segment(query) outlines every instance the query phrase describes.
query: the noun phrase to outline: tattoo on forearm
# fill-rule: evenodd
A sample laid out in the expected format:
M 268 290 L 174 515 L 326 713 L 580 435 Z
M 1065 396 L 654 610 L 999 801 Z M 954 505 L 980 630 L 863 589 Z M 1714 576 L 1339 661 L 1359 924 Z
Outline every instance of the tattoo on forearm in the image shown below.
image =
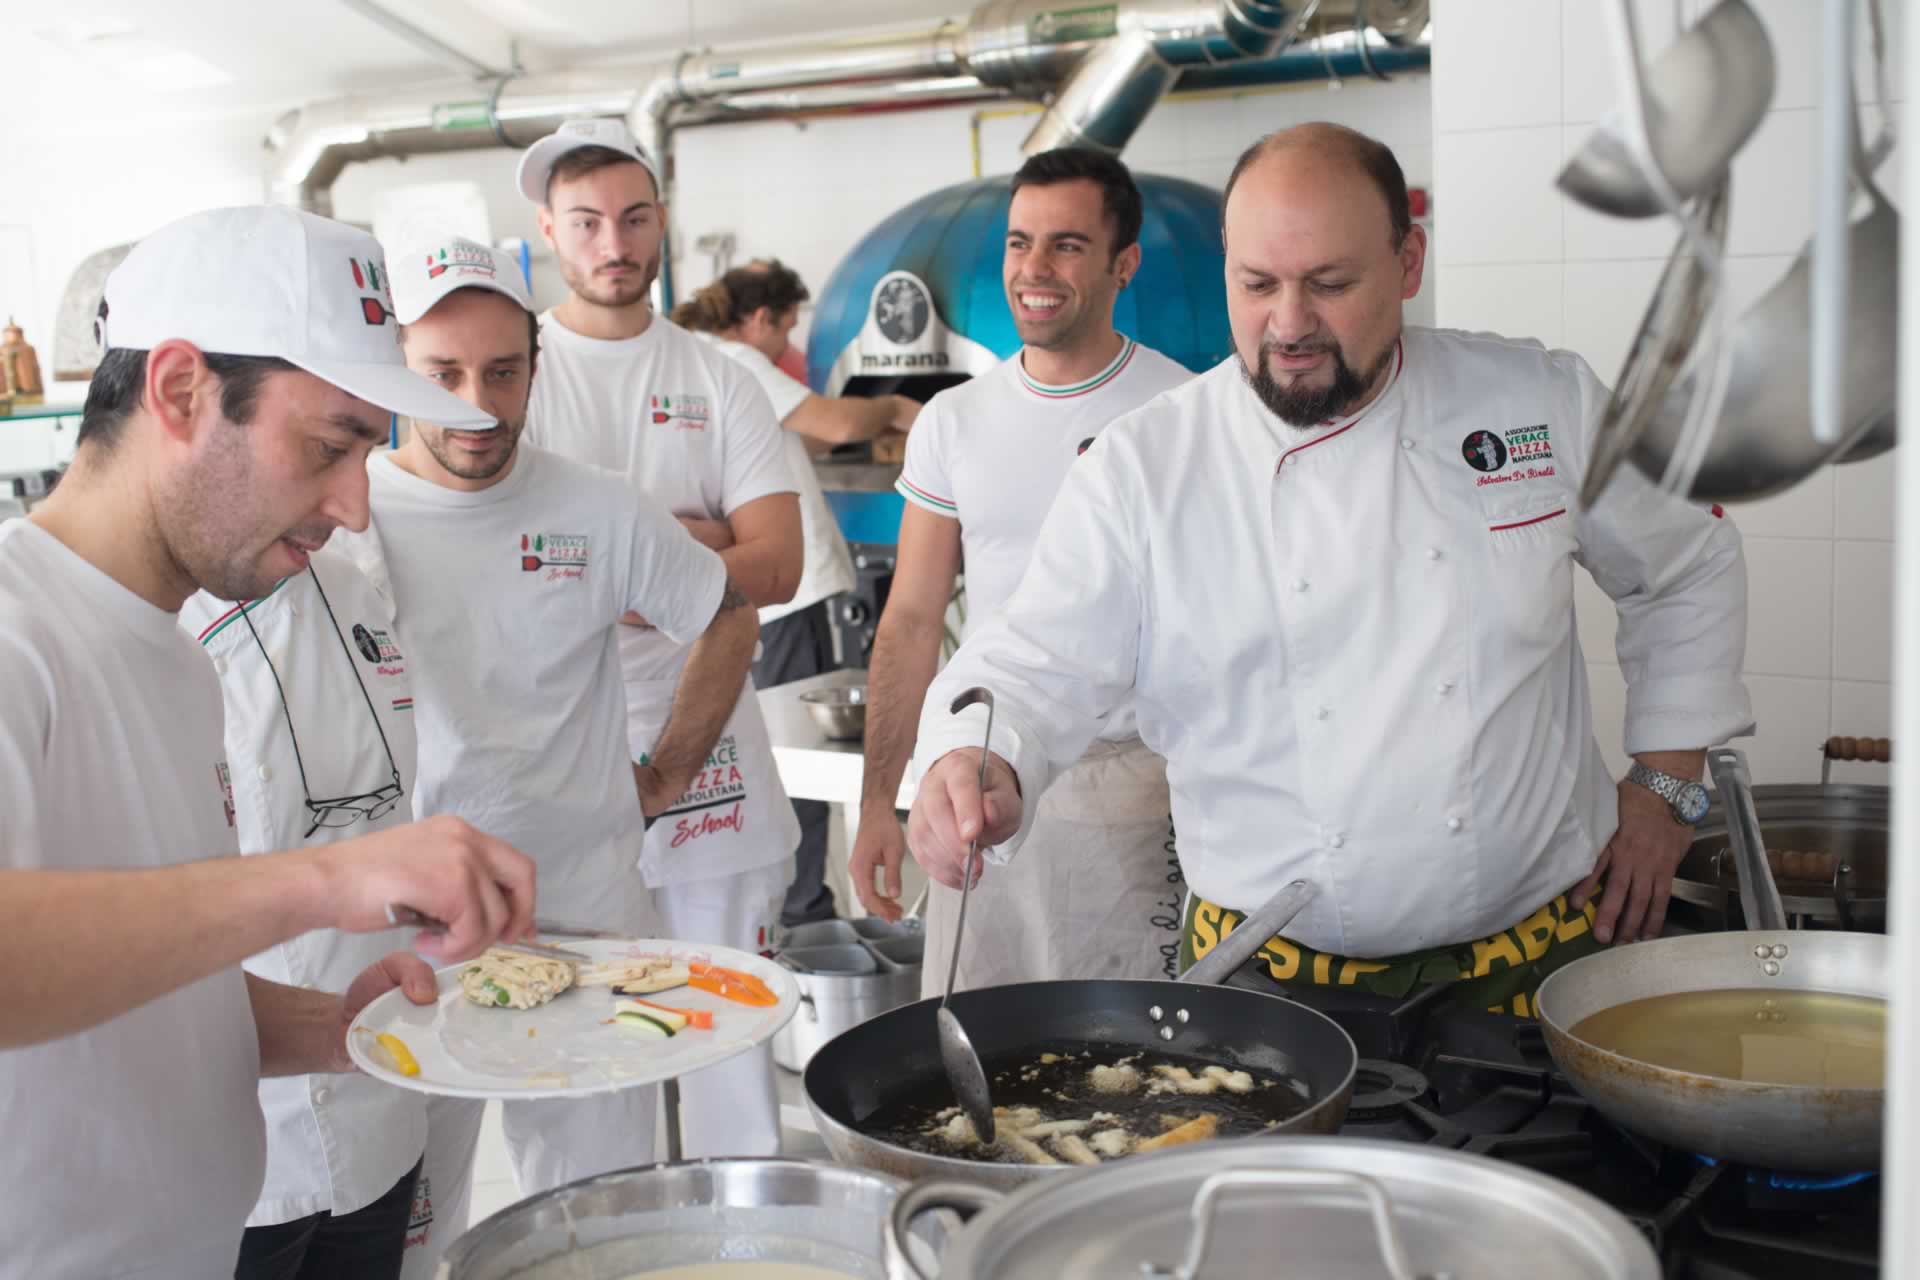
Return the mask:
M 727 612 L 746 607 L 751 603 L 745 593 L 729 578 L 726 583 L 722 598 L 717 612 Z

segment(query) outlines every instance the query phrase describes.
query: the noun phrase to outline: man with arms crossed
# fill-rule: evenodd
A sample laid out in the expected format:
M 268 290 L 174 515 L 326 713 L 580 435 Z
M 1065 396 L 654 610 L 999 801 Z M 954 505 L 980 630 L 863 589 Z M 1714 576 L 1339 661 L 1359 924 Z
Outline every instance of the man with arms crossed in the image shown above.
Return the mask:
M 260 1192 L 264 1154 L 259 1077 L 350 1071 L 344 1031 L 356 1010 L 397 984 L 422 1003 L 433 999 L 433 976 L 420 959 L 400 952 L 363 971 L 342 996 L 297 989 L 241 972 L 239 961 L 313 929 L 382 932 L 396 903 L 446 921 L 448 934 L 421 947 L 452 963 L 531 926 L 533 865 L 509 846 L 449 817 L 268 857 L 237 858 L 218 678 L 175 614 L 195 590 L 249 600 L 305 566 L 334 530 L 367 524 L 366 457 L 395 412 L 487 420 L 403 369 L 377 243 L 346 226 L 284 208 L 236 208 L 198 214 L 153 232 L 109 277 L 103 305 L 103 359 L 90 384 L 77 453 L 60 487 L 30 518 L 0 523 L 0 682 L 10 702 L 0 722 L 0 964 L 12 977 L 0 1031 L 0 1278 L 137 1275 L 154 1280 L 204 1280 L 233 1272 L 244 1223 Z
M 899 490 L 906 499 L 896 572 L 872 651 L 863 807 L 851 863 L 852 884 L 871 912 L 898 919 L 903 841 L 894 806 L 923 699 L 937 667 L 947 605 L 964 559 L 970 636 L 1001 610 L 1025 570 L 1046 512 L 1076 460 L 1107 423 L 1193 376 L 1184 367 L 1115 331 L 1112 315 L 1119 293 L 1140 267 L 1141 196 L 1124 164 L 1093 152 L 1061 149 L 1030 157 L 1014 177 L 1003 269 L 1006 297 L 1024 348 L 993 371 L 932 398 L 911 435 Z M 1171 976 L 1181 884 L 1172 846 L 1164 763 L 1137 738 L 1129 708 L 1108 715 L 1095 742 L 1054 788 L 1036 819 L 1035 855 L 976 887 L 957 985 L 967 987 L 1056 978 L 1150 978 Z M 936 883 L 929 888 L 923 994 L 944 989 L 960 895 Z M 875 888 L 875 867 L 885 869 L 885 887 Z
M 757 608 L 789 601 L 801 576 L 803 546 L 797 484 L 768 400 L 734 362 L 653 312 L 648 290 L 658 273 L 665 223 L 651 162 L 619 120 L 571 120 L 525 153 L 518 172 L 522 193 L 539 205 L 538 221 L 570 288 L 569 298 L 542 318 L 542 371 L 529 412 L 530 440 L 557 453 L 624 474 L 634 492 L 671 510 L 702 543 L 720 552 L 730 579 Z M 669 936 L 758 952 L 769 947 L 791 873 L 799 826 L 779 779 L 756 694 L 750 685 L 722 693 L 725 729 L 690 789 L 677 797 L 646 833 L 641 869 Z M 685 1146 L 688 1156 L 767 1155 L 779 1149 L 778 1104 L 770 1045 L 764 1045 L 684 1082 Z M 619 637 L 632 757 L 644 766 L 664 723 L 684 712 L 668 705 L 688 650 L 637 613 Z

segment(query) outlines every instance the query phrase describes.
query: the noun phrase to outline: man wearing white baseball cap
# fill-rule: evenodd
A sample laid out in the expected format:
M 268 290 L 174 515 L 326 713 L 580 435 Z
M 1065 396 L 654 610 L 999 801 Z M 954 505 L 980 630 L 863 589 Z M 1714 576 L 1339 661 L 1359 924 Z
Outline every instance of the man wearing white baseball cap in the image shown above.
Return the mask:
M 350 553 L 395 606 L 395 624 L 414 654 L 415 718 L 419 747 L 416 811 L 461 813 L 515 839 L 540 865 L 543 908 L 557 918 L 638 938 L 659 933 L 650 897 L 636 870 L 645 815 L 659 812 L 701 769 L 746 678 L 757 632 L 757 619 L 716 554 L 698 544 L 661 505 L 634 493 L 619 476 L 520 443 L 538 352 L 531 302 L 518 264 L 482 244 L 455 238 L 395 257 L 393 289 L 408 364 L 500 423 L 478 432 L 417 419 L 403 448 L 370 462 L 372 528 L 347 540 Z M 580 1099 L 507 1103 L 502 1119 L 520 1190 L 527 1195 L 584 1177 L 653 1161 L 656 1089 L 643 1088 Z M 641 767 L 629 758 L 615 625 L 629 611 L 640 611 L 689 655 L 674 694 L 674 715 Z M 435 1215 L 427 1245 L 408 1249 L 407 1274 L 422 1274 L 462 1227 L 482 1104 L 454 1099 L 430 1101 L 425 1171 Z
M 648 290 L 658 273 L 665 225 L 652 163 L 618 120 L 576 120 L 528 150 L 518 171 L 521 191 L 541 203 L 538 221 L 572 294 L 542 318 L 542 368 L 529 411 L 529 437 L 544 448 L 623 473 L 634 490 L 663 504 L 726 561 L 730 577 L 758 608 L 790 601 L 802 574 L 804 543 L 795 475 L 769 398 L 737 362 L 653 312 Z M 647 832 L 641 868 L 669 936 L 757 951 L 769 948 L 792 870 L 800 830 L 778 775 L 758 699 L 750 685 L 739 692 L 711 765 L 727 782 L 678 799 Z M 769 1155 L 780 1147 L 779 1115 L 771 1047 L 765 1046 L 682 1082 L 689 1156 Z M 688 652 L 660 630 L 628 625 L 620 635 L 630 750 L 641 761 L 672 712 L 674 681 Z
M 434 998 L 433 974 L 418 957 L 397 951 L 365 970 L 341 997 L 242 974 L 239 961 L 311 929 L 386 930 L 390 904 L 404 904 L 448 922 L 443 939 L 415 939 L 429 953 L 454 962 L 531 928 L 534 866 L 508 845 L 449 817 L 269 857 L 237 858 L 218 678 L 175 614 L 196 588 L 244 602 L 300 570 L 335 529 L 367 523 L 366 454 L 386 435 L 389 412 L 483 416 L 403 368 L 377 244 L 346 226 L 284 208 L 236 208 L 198 214 L 153 232 L 108 279 L 102 311 L 105 353 L 90 386 L 72 466 L 54 494 L 28 518 L 0 523 L 0 681 L 9 701 L 0 725 L 0 963 L 11 976 L 0 1040 L 0 1278 L 127 1275 L 184 1280 L 231 1274 L 263 1171 L 259 1076 L 350 1070 L 344 1031 L 357 1008 L 396 985 L 421 1002 Z

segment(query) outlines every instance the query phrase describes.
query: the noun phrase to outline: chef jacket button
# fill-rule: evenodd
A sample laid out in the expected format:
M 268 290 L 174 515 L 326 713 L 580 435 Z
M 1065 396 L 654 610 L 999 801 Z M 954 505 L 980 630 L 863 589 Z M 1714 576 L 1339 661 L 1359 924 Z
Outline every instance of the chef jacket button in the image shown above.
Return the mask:
M 1415 443 L 1411 437 L 1401 437 L 1400 444 L 1403 450 L 1411 450 L 1415 447 Z
M 1437 562 L 1443 558 L 1443 552 L 1441 548 L 1437 547 L 1430 547 L 1427 552 L 1427 557 L 1430 561 Z
M 1307 579 L 1301 578 L 1296 578 L 1292 584 L 1292 589 L 1297 593 L 1303 593 L 1307 591 L 1310 585 Z
M 1457 816 L 1447 818 L 1446 824 L 1449 831 L 1457 833 L 1461 830 L 1464 824 L 1462 820 Z
M 1453 681 L 1442 681 L 1437 686 L 1437 693 L 1441 696 L 1449 696 L 1456 686 Z
M 215 674 L 224 676 L 227 668 L 226 660 L 222 657 L 214 657 L 212 664 Z
M 265 764 L 260 764 L 257 769 L 258 778 L 263 781 L 270 781 L 272 777 L 272 771 L 270 766 Z
M 1343 847 L 1345 842 L 1344 835 L 1339 833 L 1335 833 L 1329 839 L 1328 843 L 1331 848 L 1338 849 Z
M 1295 464 L 1296 460 L 1296 455 L 1290 454 L 1282 459 L 1282 466 L 1291 466 Z
M 1315 709 L 1315 718 L 1319 720 L 1324 720 L 1330 717 L 1330 708 L 1323 704 Z
M 331 1090 L 326 1087 L 316 1088 L 313 1094 L 313 1100 L 316 1105 L 325 1105 L 331 1100 Z

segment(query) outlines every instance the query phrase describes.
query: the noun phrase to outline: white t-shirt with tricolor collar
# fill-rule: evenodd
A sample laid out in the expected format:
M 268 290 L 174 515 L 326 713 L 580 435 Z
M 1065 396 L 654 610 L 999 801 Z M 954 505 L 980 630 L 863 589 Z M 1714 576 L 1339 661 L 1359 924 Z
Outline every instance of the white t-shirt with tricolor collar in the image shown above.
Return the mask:
M 898 492 L 924 510 L 960 521 L 966 583 L 968 636 L 1002 608 L 1024 573 L 1042 522 L 1077 456 L 1108 423 L 1194 376 L 1190 370 L 1157 352 L 1124 338 L 1121 351 L 1103 371 L 1073 386 L 1052 387 L 1027 377 L 1019 352 L 988 373 L 934 396 L 923 408 L 910 435 Z
M 385 453 L 369 460 L 372 524 L 367 533 L 336 535 L 370 578 L 394 600 L 396 634 L 411 660 L 419 755 L 415 815 L 455 814 L 535 858 L 541 914 L 616 929 L 651 927 L 650 901 L 636 873 L 644 833 L 631 767 L 616 634 L 618 617 L 637 610 L 675 644 L 689 645 L 706 629 L 718 607 L 725 584 L 725 565 L 655 503 L 637 495 L 617 476 L 522 444 L 507 478 L 483 492 L 449 490 L 404 471 Z

